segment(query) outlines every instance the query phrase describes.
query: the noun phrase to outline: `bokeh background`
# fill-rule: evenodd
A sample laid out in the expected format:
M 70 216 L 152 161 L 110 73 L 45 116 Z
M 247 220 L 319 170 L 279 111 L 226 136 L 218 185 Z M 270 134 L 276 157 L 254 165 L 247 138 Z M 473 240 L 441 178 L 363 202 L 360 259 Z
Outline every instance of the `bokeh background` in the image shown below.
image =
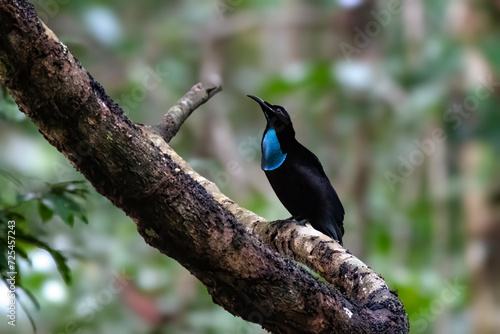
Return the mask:
M 276 198 L 260 168 L 260 139 L 266 122 L 258 105 L 244 95 L 251 94 L 286 107 L 292 116 L 299 141 L 317 154 L 346 208 L 344 246 L 385 278 L 391 289 L 397 289 L 411 321 L 411 333 L 500 333 L 500 130 L 500 1 L 472 0 L 400 0 L 378 1 L 348 0 L 263 0 L 107 1 L 45 0 L 33 2 L 40 16 L 134 122 L 157 124 L 167 109 L 199 80 L 207 86 L 222 84 L 224 90 L 194 113 L 170 144 L 198 171 L 216 183 L 222 191 L 241 205 L 271 220 L 290 216 Z M 31 333 L 33 322 L 41 333 L 265 333 L 260 327 L 234 317 L 212 302 L 205 288 L 181 266 L 144 243 L 131 220 L 97 193 L 58 151 L 48 144 L 2 88 L 0 98 L 0 203 L 2 262 L 5 266 L 7 219 L 16 219 L 18 236 L 19 303 L 16 328 L 7 325 L 5 315 L 0 318 L 1 333 Z M 0 288 L 2 314 L 7 311 L 6 287 Z

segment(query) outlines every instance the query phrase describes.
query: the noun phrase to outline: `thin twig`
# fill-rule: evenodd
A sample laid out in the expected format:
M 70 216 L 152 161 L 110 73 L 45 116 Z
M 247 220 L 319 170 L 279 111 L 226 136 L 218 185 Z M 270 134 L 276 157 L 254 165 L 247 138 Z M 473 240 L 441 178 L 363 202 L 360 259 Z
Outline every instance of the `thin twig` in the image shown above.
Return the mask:
M 167 143 L 174 137 L 185 120 L 190 116 L 193 111 L 206 102 L 216 94 L 222 90 L 222 86 L 217 86 L 209 88 L 204 88 L 202 83 L 197 83 L 173 106 L 170 108 L 164 116 L 161 123 L 150 128 L 164 138 Z

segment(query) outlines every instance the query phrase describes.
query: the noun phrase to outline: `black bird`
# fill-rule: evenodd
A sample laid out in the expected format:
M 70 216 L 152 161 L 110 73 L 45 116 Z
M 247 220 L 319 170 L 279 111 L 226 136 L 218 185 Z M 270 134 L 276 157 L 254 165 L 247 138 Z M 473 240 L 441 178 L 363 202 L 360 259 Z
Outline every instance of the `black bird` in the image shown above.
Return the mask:
M 267 123 L 261 144 L 262 154 L 261 166 L 280 201 L 296 220 L 306 220 L 310 222 L 312 227 L 336 240 L 341 244 L 344 232 L 343 223 L 345 212 L 338 196 L 326 175 L 317 157 L 295 139 L 295 132 L 289 115 L 283 107 L 278 105 L 272 105 L 255 96 L 246 95 L 258 102 L 264 113 Z

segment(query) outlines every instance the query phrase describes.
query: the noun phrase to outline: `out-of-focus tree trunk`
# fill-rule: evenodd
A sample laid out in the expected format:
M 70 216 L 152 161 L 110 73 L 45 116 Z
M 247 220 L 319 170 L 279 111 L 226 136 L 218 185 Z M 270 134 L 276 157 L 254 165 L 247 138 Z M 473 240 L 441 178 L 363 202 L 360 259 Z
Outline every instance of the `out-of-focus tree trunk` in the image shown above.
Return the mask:
M 480 143 L 472 142 L 464 147 L 461 156 L 461 171 L 464 177 L 466 190 L 463 200 L 463 206 L 465 211 L 467 240 L 466 245 L 466 254 L 467 264 L 470 271 L 473 289 L 472 293 L 473 307 L 473 332 L 479 334 L 495 334 L 500 332 L 500 279 L 500 246 L 497 242 L 500 238 L 500 220 L 495 216 L 491 206 L 488 202 L 488 195 L 481 184 L 480 171 L 488 154 Z
M 500 248 L 498 242 L 500 238 L 500 220 L 489 202 L 488 186 L 493 184 L 485 184 L 482 175 L 485 166 L 491 153 L 486 144 L 472 140 L 461 148 L 460 155 L 460 168 L 464 181 L 464 193 L 462 201 L 465 214 L 466 256 L 466 263 L 470 273 L 472 306 L 472 322 L 473 332 L 479 334 L 492 334 L 500 333 L 500 257 Z M 492 67 L 484 57 L 484 53 L 477 49 L 479 45 L 469 42 L 480 40 L 488 23 L 487 13 L 481 10 L 476 1 L 470 0 L 450 2 L 450 20 L 453 33 L 466 45 L 464 84 L 471 94 L 475 93 L 474 89 L 487 78 L 494 78 Z M 479 115 L 474 113 L 463 119 L 462 127 L 470 125 Z M 498 95 L 498 91 L 492 93 Z

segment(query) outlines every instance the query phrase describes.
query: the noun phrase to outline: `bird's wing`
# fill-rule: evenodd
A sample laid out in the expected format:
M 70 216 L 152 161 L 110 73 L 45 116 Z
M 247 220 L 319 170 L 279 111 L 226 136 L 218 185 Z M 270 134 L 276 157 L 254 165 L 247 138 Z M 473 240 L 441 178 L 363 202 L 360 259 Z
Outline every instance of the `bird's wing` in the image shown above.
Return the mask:
M 333 205 L 334 210 L 335 214 L 335 219 L 338 225 L 342 225 L 344 219 L 345 211 L 341 202 L 336 192 L 328 178 L 319 160 L 315 154 L 306 148 L 301 144 L 301 154 L 305 157 L 304 161 L 312 161 L 314 166 L 314 170 L 318 173 L 319 176 L 327 179 L 330 186 L 330 197 L 332 198 L 331 205 Z

